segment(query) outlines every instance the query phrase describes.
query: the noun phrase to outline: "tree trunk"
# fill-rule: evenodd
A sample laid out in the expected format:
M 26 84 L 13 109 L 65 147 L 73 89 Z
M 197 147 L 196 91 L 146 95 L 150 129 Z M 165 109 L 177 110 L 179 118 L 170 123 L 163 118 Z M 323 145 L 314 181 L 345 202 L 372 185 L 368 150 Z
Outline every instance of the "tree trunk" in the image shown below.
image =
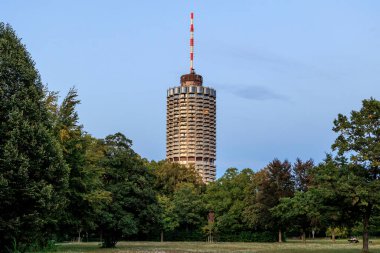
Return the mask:
M 79 227 L 78 233 L 78 237 L 77 242 L 80 243 L 81 241 L 81 233 L 82 229 L 80 228 Z
M 314 241 L 315 237 L 315 230 L 313 228 L 312 233 L 312 238 Z
M 305 230 L 302 230 L 302 240 L 305 244 L 306 240 L 306 235 Z
M 333 243 L 337 242 L 336 241 L 335 236 L 335 227 L 331 229 L 332 239 Z
M 163 242 L 164 240 L 164 232 L 165 231 L 161 230 L 161 237 L 160 241 Z
M 281 243 L 282 243 L 282 233 L 281 228 L 279 228 L 278 233 L 278 242 Z
M 369 252 L 369 236 L 368 232 L 369 226 L 369 221 L 372 209 L 372 205 L 368 205 L 364 214 L 363 221 L 363 247 L 362 252 L 365 253 Z

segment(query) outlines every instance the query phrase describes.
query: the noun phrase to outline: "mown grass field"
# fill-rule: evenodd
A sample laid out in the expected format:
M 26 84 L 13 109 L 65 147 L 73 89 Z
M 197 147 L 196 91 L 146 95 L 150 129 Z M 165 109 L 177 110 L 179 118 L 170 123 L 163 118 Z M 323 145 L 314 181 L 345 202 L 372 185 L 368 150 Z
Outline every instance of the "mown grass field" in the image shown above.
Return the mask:
M 58 244 L 56 253 L 76 253 L 80 252 L 87 253 L 135 253 L 139 252 L 174 253 L 197 252 L 218 252 L 222 253 L 227 252 L 237 252 L 280 253 L 357 253 L 361 252 L 362 243 L 351 244 L 346 241 L 348 240 L 338 240 L 335 244 L 328 240 L 320 240 L 308 241 L 305 243 L 297 240 L 291 240 L 285 243 L 216 243 L 194 242 L 166 242 L 162 243 L 158 242 L 120 242 L 115 249 L 104 249 L 100 248 L 99 243 L 68 243 Z M 370 247 L 370 252 L 376 253 L 380 253 L 380 240 L 372 240 Z

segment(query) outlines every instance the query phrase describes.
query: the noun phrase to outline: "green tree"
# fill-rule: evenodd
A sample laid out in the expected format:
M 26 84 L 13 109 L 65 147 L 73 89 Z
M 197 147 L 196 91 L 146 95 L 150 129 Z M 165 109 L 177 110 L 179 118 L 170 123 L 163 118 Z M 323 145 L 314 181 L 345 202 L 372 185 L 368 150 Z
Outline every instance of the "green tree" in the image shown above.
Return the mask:
M 274 218 L 276 218 L 283 226 L 297 228 L 301 233 L 301 238 L 305 243 L 306 237 L 306 231 L 310 228 L 315 227 L 318 223 L 321 215 L 319 207 L 321 203 L 320 199 L 317 194 L 316 194 L 312 190 L 305 192 L 296 192 L 294 196 L 280 199 L 280 203 L 271 209 L 270 210 Z
M 110 203 L 103 206 L 100 212 L 98 225 L 103 237 L 103 247 L 115 247 L 116 244 L 122 237 L 127 238 L 128 236 L 135 235 L 139 233 L 145 234 L 157 227 L 159 215 L 156 194 L 153 188 L 154 177 L 144 165 L 144 161 L 131 149 L 132 141 L 128 139 L 121 133 L 116 134 L 105 137 L 104 144 L 104 156 L 103 165 L 106 170 L 104 177 L 104 184 L 105 190 L 111 193 L 112 199 Z
M 56 228 L 57 221 L 62 213 L 66 204 L 65 194 L 68 178 L 68 168 L 64 162 L 60 146 L 54 135 L 52 120 L 46 106 L 44 88 L 39 75 L 30 56 L 25 47 L 20 41 L 11 27 L 0 22 L 0 204 L 0 252 L 9 251 L 13 240 L 19 251 L 25 251 L 33 244 L 37 247 L 44 246 Z
M 291 165 L 286 159 L 283 163 L 279 159 L 275 159 L 270 163 L 260 172 L 256 173 L 257 180 L 253 180 L 253 184 L 250 189 L 247 200 L 247 205 L 244 211 L 245 219 L 249 226 L 255 228 L 260 227 L 264 229 L 278 229 L 278 238 L 279 242 L 282 242 L 282 232 L 284 228 L 284 224 L 281 223 L 282 219 L 276 219 L 269 210 L 279 204 L 281 198 L 294 196 L 294 182 L 291 170 Z
M 99 141 L 89 135 L 84 133 L 82 125 L 79 124 L 79 119 L 76 107 L 80 102 L 76 89 L 71 88 L 60 106 L 54 105 L 57 104 L 57 97 L 54 93 L 50 99 L 49 97 L 51 111 L 55 118 L 55 131 L 63 150 L 64 158 L 70 169 L 69 180 L 69 188 L 67 193 L 68 203 L 62 223 L 63 233 L 71 235 L 73 230 L 77 232 L 79 243 L 82 231 L 88 231 L 96 228 L 96 214 L 103 201 L 107 202 L 110 201 L 110 193 L 104 190 L 103 191 L 102 178 L 105 172 L 103 168 L 99 165 L 103 155 L 98 155 L 94 160 L 92 156 L 98 154 L 102 147 Z
M 356 196 L 356 185 L 360 184 L 360 181 L 350 168 L 345 159 L 334 159 L 331 155 L 327 155 L 326 159 L 315 168 L 312 173 L 313 181 L 312 185 L 313 193 L 317 195 L 319 213 L 321 214 L 319 222 L 320 226 L 326 229 L 329 227 L 331 228 L 333 242 L 335 242 L 335 236 L 334 232 L 336 228 L 345 227 L 352 227 L 357 219 L 358 215 L 357 211 L 359 202 L 351 197 Z
M 240 174 L 236 168 L 229 168 L 221 178 L 207 186 L 206 192 L 203 197 L 208 210 L 214 210 L 216 218 L 215 225 L 218 232 L 226 235 L 235 234 L 248 230 L 248 228 L 244 221 L 243 212 L 246 206 L 245 199 L 248 192 L 248 188 L 250 184 L 254 174 L 251 169 L 245 169 L 240 172 Z
M 290 227 L 295 228 L 301 231 L 301 237 L 304 242 L 306 239 L 305 232 L 312 224 L 316 224 L 316 219 L 315 217 L 317 210 L 312 202 L 318 198 L 313 198 L 314 195 L 308 192 L 312 182 L 312 170 L 314 166 L 313 160 L 311 158 L 305 162 L 298 158 L 293 165 L 292 170 L 294 177 L 295 197 L 288 197 L 280 199 L 280 203 L 271 209 L 271 212 L 274 218 L 284 227 Z
M 202 191 L 205 186 L 202 181 L 201 178 L 193 166 L 187 166 L 167 161 L 158 161 L 160 162 L 151 161 L 148 165 L 155 176 L 155 181 L 154 185 L 157 192 L 161 211 L 161 239 L 163 242 L 164 233 L 168 234 L 169 238 L 173 235 L 172 239 L 188 239 L 194 237 L 200 225 L 205 218 L 203 213 L 203 204 L 201 201 Z
M 161 214 L 160 218 L 161 224 L 161 242 L 165 241 L 164 240 L 164 232 L 171 232 L 175 230 L 180 225 L 179 222 L 179 218 L 175 212 L 175 206 L 172 200 L 168 197 L 164 195 L 159 195 L 158 198 L 158 202 L 160 206 L 161 210 Z
M 349 156 L 352 169 L 358 180 L 362 182 L 357 186 L 355 199 L 358 198 L 363 225 L 363 252 L 368 252 L 368 243 L 369 237 L 368 233 L 369 223 L 371 216 L 380 203 L 380 182 L 379 178 L 380 174 L 380 101 L 371 98 L 367 100 L 363 100 L 361 111 L 352 111 L 349 119 L 346 115 L 339 114 L 337 119 L 334 120 L 334 131 L 339 134 L 335 142 L 332 146 L 333 150 L 337 150 L 339 156 Z
M 202 180 L 198 173 L 193 166 L 187 166 L 167 161 L 162 161 L 156 162 L 152 161 L 149 166 L 154 169 L 152 169 L 156 177 L 155 184 L 156 189 L 162 194 L 169 196 L 173 194 L 180 184 L 185 183 L 189 183 L 193 184 L 198 187 L 203 186 Z
M 186 229 L 186 232 L 197 229 L 205 222 L 207 213 L 205 210 L 204 204 L 201 197 L 201 193 L 200 189 L 195 187 L 194 184 L 188 183 L 183 183 L 178 186 L 173 195 L 174 212 L 178 219 L 180 227 Z

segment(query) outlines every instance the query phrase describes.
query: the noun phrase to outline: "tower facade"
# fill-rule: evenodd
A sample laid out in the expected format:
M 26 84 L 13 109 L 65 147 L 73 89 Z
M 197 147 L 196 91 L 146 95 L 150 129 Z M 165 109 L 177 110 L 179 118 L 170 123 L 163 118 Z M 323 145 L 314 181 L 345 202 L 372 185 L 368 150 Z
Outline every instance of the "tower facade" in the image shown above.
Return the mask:
M 215 159 L 216 161 L 216 91 L 211 88 L 203 86 L 203 79 L 201 75 L 196 74 L 193 68 L 193 47 L 194 43 L 193 36 L 193 14 L 191 14 L 191 22 L 190 57 L 191 61 L 189 74 L 182 75 L 180 79 L 180 86 L 167 89 L 167 105 L 166 146 L 166 157 L 168 161 L 175 162 L 190 166 L 194 166 L 205 183 L 211 182 L 215 180 L 216 174 Z

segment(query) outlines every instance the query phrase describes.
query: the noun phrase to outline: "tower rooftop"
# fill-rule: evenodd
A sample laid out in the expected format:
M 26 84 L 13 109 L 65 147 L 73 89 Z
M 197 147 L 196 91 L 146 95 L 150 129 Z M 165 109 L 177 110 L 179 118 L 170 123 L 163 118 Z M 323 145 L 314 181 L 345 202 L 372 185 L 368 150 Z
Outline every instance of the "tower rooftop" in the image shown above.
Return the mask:
M 203 82 L 203 77 L 200 75 L 196 74 L 194 70 L 192 70 L 191 73 L 187 74 L 181 76 L 180 80 L 181 84 L 181 86 L 202 86 Z

